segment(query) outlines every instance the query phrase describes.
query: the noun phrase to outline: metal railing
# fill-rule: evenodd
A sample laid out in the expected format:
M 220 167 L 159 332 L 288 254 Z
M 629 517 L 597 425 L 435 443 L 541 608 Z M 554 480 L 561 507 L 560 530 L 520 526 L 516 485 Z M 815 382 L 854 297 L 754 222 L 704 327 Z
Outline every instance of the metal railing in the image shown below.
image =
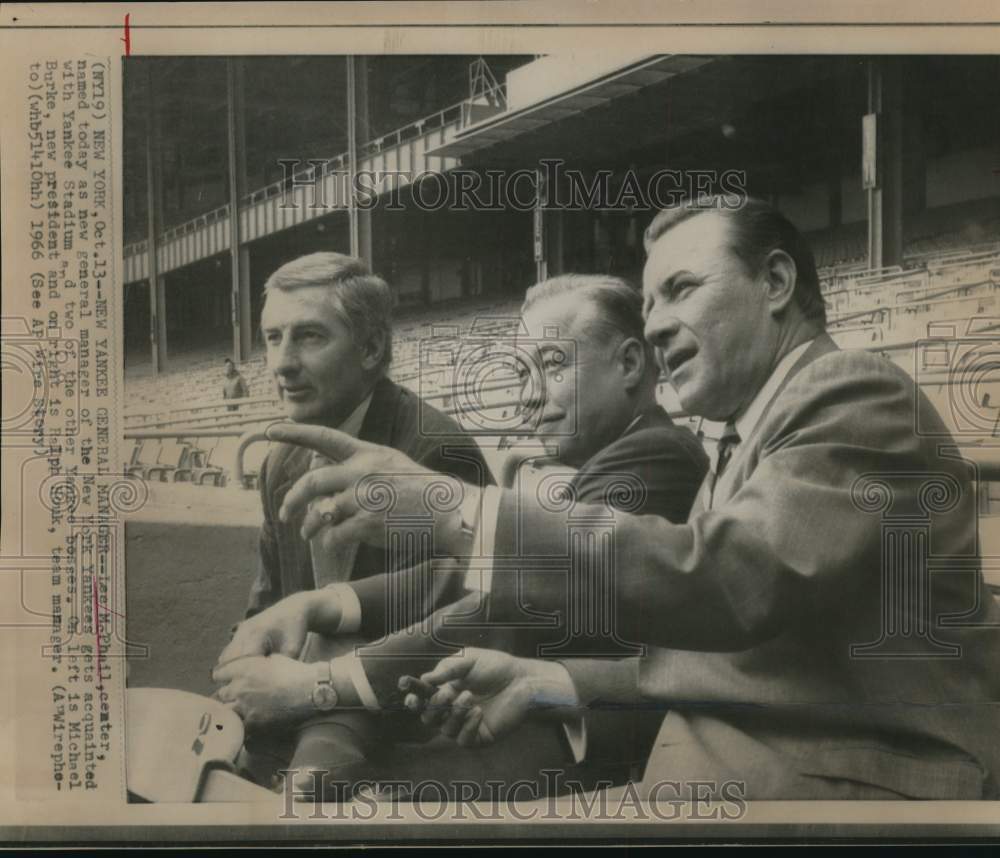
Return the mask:
M 452 123 L 462 124 L 466 118 L 465 107 L 469 99 L 463 99 L 436 112 L 364 143 L 358 147 L 358 158 L 377 155 L 388 149 L 419 138 L 431 132 L 443 128 Z M 294 171 L 292 174 L 246 194 L 240 200 L 240 211 L 309 182 L 319 182 L 328 175 L 345 171 L 349 162 L 349 153 L 344 152 L 324 161 L 312 158 L 308 167 Z M 161 245 L 229 217 L 229 203 L 165 230 L 160 237 Z M 125 246 L 123 256 L 128 257 L 146 252 L 148 240 L 140 240 Z M 498 96 L 506 103 L 505 85 L 500 83 Z
M 976 314 L 987 311 L 987 301 L 990 307 L 996 306 L 997 296 L 987 294 L 956 298 L 919 299 L 897 305 L 863 309 L 828 318 L 828 329 L 833 333 L 860 328 L 872 325 L 887 324 L 889 330 L 893 330 L 893 321 L 906 316 L 929 313 L 932 308 L 942 306 L 953 308 L 957 305 L 975 301 L 977 305 Z M 844 327 L 847 323 L 858 320 L 869 316 L 867 321 L 853 328 Z M 1000 288 L 1000 284 L 994 284 L 994 291 Z M 963 287 L 957 287 L 956 291 L 960 291 Z
M 252 443 L 264 442 L 268 441 L 265 431 L 261 430 L 252 430 L 245 432 L 241 437 L 235 455 L 235 459 L 233 469 L 233 478 L 239 486 L 245 486 L 245 474 L 243 464 L 243 457 L 246 450 Z
M 211 409 L 228 409 L 234 407 L 242 411 L 244 407 L 264 404 L 276 407 L 280 407 L 280 400 L 275 396 L 260 396 L 256 397 L 230 398 L 218 398 L 173 406 L 167 412 L 162 408 L 144 411 L 126 411 L 124 415 L 126 420 L 133 419 L 153 418 L 166 414 L 174 416 L 189 412 L 193 413 Z

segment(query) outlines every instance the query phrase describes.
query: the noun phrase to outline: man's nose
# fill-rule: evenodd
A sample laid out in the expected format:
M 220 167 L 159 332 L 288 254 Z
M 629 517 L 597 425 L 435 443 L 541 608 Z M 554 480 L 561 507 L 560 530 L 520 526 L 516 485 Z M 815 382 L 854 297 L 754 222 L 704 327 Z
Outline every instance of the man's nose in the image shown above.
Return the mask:
M 521 385 L 519 399 L 522 413 L 526 416 L 538 411 L 545 405 L 545 388 L 544 377 L 540 372 L 532 371 L 523 378 Z
M 673 313 L 662 311 L 652 311 L 647 318 L 644 329 L 644 335 L 651 345 L 657 348 L 664 348 L 668 345 L 671 338 L 676 335 L 680 328 L 680 322 Z
M 297 350 L 291 342 L 285 341 L 279 344 L 271 346 L 268 350 L 268 363 L 273 373 L 283 376 L 295 374 L 300 367 Z

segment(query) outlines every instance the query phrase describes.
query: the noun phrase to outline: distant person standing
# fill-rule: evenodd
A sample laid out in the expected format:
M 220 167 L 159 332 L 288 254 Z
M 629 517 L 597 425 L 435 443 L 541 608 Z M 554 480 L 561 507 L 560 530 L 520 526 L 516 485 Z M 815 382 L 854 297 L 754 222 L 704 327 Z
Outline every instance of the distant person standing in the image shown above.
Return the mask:
M 244 378 L 236 368 L 232 359 L 226 357 L 225 362 L 225 379 L 223 387 L 223 399 L 236 399 L 249 397 L 249 391 L 248 386 Z M 238 411 L 238 405 L 231 405 L 226 407 L 228 411 Z

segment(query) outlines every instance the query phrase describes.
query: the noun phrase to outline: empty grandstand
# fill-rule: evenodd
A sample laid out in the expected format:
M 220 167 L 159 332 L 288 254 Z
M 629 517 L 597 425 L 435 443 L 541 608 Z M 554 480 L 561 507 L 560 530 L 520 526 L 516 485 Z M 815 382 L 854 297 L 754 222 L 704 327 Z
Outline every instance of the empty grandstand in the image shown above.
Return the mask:
M 308 206 L 334 174 L 347 163 L 414 175 L 430 170 L 534 168 L 542 158 L 559 157 L 586 172 L 608 165 L 611 191 L 628 173 L 643 175 L 662 165 L 686 169 L 734 166 L 745 172 L 747 190 L 773 199 L 808 231 L 821 269 L 832 332 L 842 345 L 879 350 L 913 373 L 923 372 L 915 344 L 927 337 L 989 336 L 997 313 L 1000 196 L 991 154 L 996 148 L 996 58 L 619 58 L 569 74 L 560 58 L 356 58 L 345 67 L 340 57 L 253 60 L 143 59 L 127 69 L 127 104 L 133 118 L 126 141 L 126 308 L 129 468 L 146 476 L 216 485 L 232 484 L 239 436 L 278 415 L 273 387 L 252 344 L 263 278 L 282 261 L 313 249 L 356 249 L 391 280 L 401 304 L 393 375 L 452 412 L 475 407 L 514 409 L 514 388 L 502 378 L 475 404 L 447 389 L 449 373 L 420 366 L 420 341 L 441 324 L 467 336 L 475 318 L 515 316 L 519 295 L 538 275 L 566 270 L 604 270 L 637 277 L 644 212 L 636 206 L 531 212 L 426 210 L 412 193 L 400 207 L 399 186 L 369 212 Z M 219 359 L 231 350 L 241 363 L 252 394 L 230 412 L 214 394 Z M 873 114 L 883 121 L 876 185 L 864 187 L 860 119 Z M 319 108 L 301 93 L 321 73 L 341 85 L 342 99 Z M 769 135 L 769 119 L 791 125 L 795 134 Z M 347 88 L 365 99 L 349 117 Z M 227 174 L 233 156 L 243 174 L 235 185 Z M 158 246 L 151 290 L 149 242 Z M 137 346 L 149 331 L 153 361 Z M 237 191 L 238 225 L 231 224 L 228 212 Z M 1000 402 L 1000 396 L 983 388 L 979 401 Z M 194 75 L 201 81 L 195 98 L 187 85 Z M 252 485 L 252 465 L 237 483 Z M 670 389 L 661 384 L 662 399 L 672 406 Z M 931 394 L 941 394 L 941 369 Z M 636 132 L 623 147 L 621 131 Z
M 501 372 L 474 394 L 454 388 L 454 368 L 421 365 L 421 342 L 445 329 L 460 337 L 482 337 L 475 320 L 516 318 L 520 295 L 539 276 L 571 270 L 606 271 L 637 279 L 642 265 L 641 231 L 652 210 L 621 195 L 627 176 L 647 177 L 664 168 L 692 172 L 737 169 L 748 192 L 773 200 L 808 233 L 820 267 L 831 332 L 842 346 L 878 350 L 917 376 L 955 426 L 946 390 L 960 345 L 941 346 L 935 366 L 926 366 L 922 341 L 990 338 L 1000 322 L 1000 199 L 997 58 L 932 58 L 612 56 L 582 68 L 561 57 L 143 58 L 126 66 L 126 446 L 127 468 L 143 477 L 208 486 L 251 486 L 265 443 L 239 443 L 280 412 L 255 338 L 263 279 L 287 259 L 321 248 L 366 255 L 397 291 L 396 353 L 391 375 L 454 414 L 484 409 L 505 419 L 516 414 L 516 387 Z M 534 209 L 508 205 L 477 211 L 454 205 L 428 206 L 430 174 L 533 171 L 554 157 L 587 179 L 608 171 L 606 205 L 548 208 L 539 190 Z M 366 172 L 398 175 L 395 184 L 372 184 L 374 205 L 363 211 L 337 195 L 336 178 Z M 216 393 L 221 357 L 236 357 L 251 391 L 232 412 Z M 977 381 L 980 406 L 1000 419 L 1000 394 L 989 372 Z M 862 130 L 872 116 L 878 124 L 877 152 L 865 147 Z M 680 418 L 670 388 L 661 384 L 661 399 Z M 320 79 L 332 98 L 316 101 L 311 90 Z

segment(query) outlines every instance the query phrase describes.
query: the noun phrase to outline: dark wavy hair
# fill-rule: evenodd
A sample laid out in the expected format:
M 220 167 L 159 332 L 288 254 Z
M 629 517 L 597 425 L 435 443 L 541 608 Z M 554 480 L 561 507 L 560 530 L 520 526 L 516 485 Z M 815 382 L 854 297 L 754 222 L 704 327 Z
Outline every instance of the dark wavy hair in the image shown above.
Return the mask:
M 728 220 L 731 225 L 731 248 L 751 276 L 758 275 L 768 255 L 775 250 L 783 250 L 793 261 L 796 268 L 795 301 L 806 318 L 826 328 L 826 305 L 821 293 L 814 257 L 810 247 L 796 227 L 782 214 L 767 202 L 756 198 L 725 195 L 717 195 L 686 202 L 681 207 L 666 209 L 658 213 L 645 231 L 644 242 L 647 255 L 655 242 L 666 232 L 681 223 L 700 214 L 716 212 Z

